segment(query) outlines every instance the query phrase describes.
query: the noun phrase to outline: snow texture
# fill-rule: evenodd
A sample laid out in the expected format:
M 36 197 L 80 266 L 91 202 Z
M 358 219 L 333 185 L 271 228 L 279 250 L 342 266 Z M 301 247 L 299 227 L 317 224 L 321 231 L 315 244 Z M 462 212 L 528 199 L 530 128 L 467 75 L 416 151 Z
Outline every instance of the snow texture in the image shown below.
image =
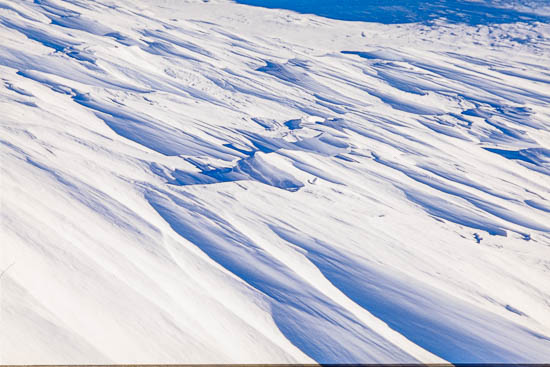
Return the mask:
M 322 18 L 298 3 L 271 5 L 291 10 L 261 8 L 227 1 L 163 0 L 0 0 L 0 155 L 1 159 L 0 364 L 206 363 L 550 363 L 550 25 L 548 8 L 533 2 L 484 2 L 440 1 L 412 13 L 402 12 L 414 2 L 402 1 L 390 10 L 369 8 L 358 20 L 339 8 Z

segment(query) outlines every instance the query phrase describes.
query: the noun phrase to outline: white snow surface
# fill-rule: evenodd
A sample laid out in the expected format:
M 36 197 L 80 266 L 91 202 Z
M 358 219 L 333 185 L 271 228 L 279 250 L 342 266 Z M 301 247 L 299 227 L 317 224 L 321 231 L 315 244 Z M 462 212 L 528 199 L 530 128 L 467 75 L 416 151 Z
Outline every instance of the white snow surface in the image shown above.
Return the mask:
M 343 21 L 234 4 L 226 1 L 126 0 L 0 0 L 1 308 L 0 362 L 9 364 L 128 363 L 265 363 L 550 362 L 550 26 L 542 22 L 471 26 L 447 23 L 390 25 Z

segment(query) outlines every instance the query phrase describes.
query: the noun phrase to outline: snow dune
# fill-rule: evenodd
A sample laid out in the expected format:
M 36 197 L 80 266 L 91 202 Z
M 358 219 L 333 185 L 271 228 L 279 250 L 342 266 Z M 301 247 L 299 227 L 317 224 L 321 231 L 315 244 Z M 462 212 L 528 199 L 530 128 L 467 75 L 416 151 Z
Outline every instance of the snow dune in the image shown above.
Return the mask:
M 511 22 L 508 9 L 504 23 L 448 23 L 442 20 L 403 24 L 353 22 L 214 0 L 208 2 L 165 0 L 144 1 L 0 0 L 1 258 L 1 364 L 194 363 L 384 363 L 439 362 L 468 363 L 540 363 L 550 361 L 550 31 L 545 14 Z

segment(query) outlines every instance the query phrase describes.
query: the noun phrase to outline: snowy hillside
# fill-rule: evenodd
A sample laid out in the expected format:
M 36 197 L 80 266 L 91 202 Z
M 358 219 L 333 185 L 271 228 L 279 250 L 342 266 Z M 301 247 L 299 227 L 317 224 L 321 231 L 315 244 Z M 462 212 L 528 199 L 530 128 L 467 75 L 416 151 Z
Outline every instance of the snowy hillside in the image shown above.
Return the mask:
M 527 19 L 497 24 L 436 21 L 401 24 L 354 22 L 214 0 L 208 2 L 189 0 L 0 0 L 1 308 L 0 363 L 331 363 L 452 362 L 550 362 L 550 23 Z

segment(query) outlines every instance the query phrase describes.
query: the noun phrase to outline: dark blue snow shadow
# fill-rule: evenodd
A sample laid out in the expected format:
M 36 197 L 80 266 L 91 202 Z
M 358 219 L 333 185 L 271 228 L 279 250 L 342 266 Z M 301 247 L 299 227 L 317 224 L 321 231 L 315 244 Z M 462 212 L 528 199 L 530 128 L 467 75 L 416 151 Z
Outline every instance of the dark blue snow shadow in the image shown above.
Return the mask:
M 192 160 L 187 160 L 196 165 L 201 171 L 200 173 L 188 172 L 176 170 L 171 174 L 175 179 L 175 183 L 182 185 L 207 184 L 248 180 L 256 181 L 288 191 L 295 192 L 304 186 L 302 183 L 290 174 L 270 164 L 260 157 L 256 154 L 246 158 L 240 159 L 234 167 L 220 168 L 212 168 L 197 164 Z
M 417 167 L 436 175 L 440 177 L 457 183 L 463 185 L 468 186 L 472 188 L 488 194 L 501 199 L 508 200 L 513 202 L 517 200 L 509 195 L 504 194 L 496 190 L 470 179 L 467 174 L 461 175 L 457 173 L 458 171 L 452 172 L 441 167 L 440 166 L 428 163 L 421 164 L 417 164 Z
M 533 112 L 531 108 L 524 106 L 515 107 L 504 105 L 496 107 L 497 113 L 503 116 L 517 124 L 521 125 L 525 125 L 537 129 L 545 129 L 545 126 L 541 123 L 533 119 L 532 118 Z
M 24 96 L 29 97 L 33 97 L 35 96 L 31 93 L 27 91 L 22 88 L 18 87 L 13 84 L 9 82 L 5 82 L 4 85 L 7 89 L 17 93 Z
M 376 60 L 381 59 L 379 60 L 394 61 L 407 61 L 407 58 L 392 50 L 388 48 L 388 50 L 363 51 L 341 51 L 341 54 L 350 55 L 355 55 L 368 60 Z
M 300 129 L 302 128 L 301 123 L 302 125 L 302 120 L 300 119 L 293 119 L 285 122 L 284 123 L 285 126 L 290 130 L 295 130 Z
M 492 5 L 493 1 L 476 2 L 464 0 L 395 0 L 391 1 L 383 0 L 259 0 L 235 0 L 238 3 L 269 8 L 277 8 L 290 10 L 304 14 L 313 14 L 327 18 L 351 21 L 375 22 L 389 24 L 419 22 L 427 23 L 439 18 L 445 18 L 452 23 L 465 23 L 470 25 L 517 22 L 517 21 L 532 22 L 536 21 L 545 22 L 550 21 L 550 16 L 535 13 L 537 5 L 541 6 L 545 4 L 544 0 L 536 0 L 524 5 L 531 5 L 532 12 L 512 8 L 506 9 Z
M 550 342 L 547 338 L 497 315 L 484 310 L 407 276 L 394 269 L 390 269 L 354 254 L 346 254 L 344 250 L 334 248 L 324 242 L 306 235 L 269 225 L 272 230 L 283 239 L 292 244 L 306 250 L 305 256 L 314 263 L 327 279 L 351 299 L 416 344 L 452 363 L 521 363 L 546 361 L 550 356 Z M 511 349 L 510 345 L 515 345 L 515 349 Z
M 119 227 L 123 228 L 143 240 L 145 244 L 154 244 L 155 240 L 147 233 L 153 231 L 158 234 L 160 234 L 158 229 L 138 215 L 132 210 L 115 198 L 99 190 L 78 178 L 65 174 L 32 159 L 26 154 L 25 162 L 42 171 L 56 181 L 61 185 L 66 188 L 65 193 L 84 206 L 97 213 L 102 217 L 106 218 L 110 223 Z M 157 245 L 156 249 L 153 245 L 147 245 L 147 250 L 159 255 L 161 251 Z M 82 221 L 87 221 L 86 217 L 82 216 Z
M 350 146 L 344 141 L 328 133 L 324 132 L 312 138 L 299 139 L 295 142 L 289 142 L 281 138 L 266 137 L 262 135 L 239 130 L 242 135 L 248 138 L 252 147 L 247 150 L 236 147 L 230 143 L 224 145 L 247 157 L 238 160 L 234 167 L 214 167 L 202 164 L 191 158 L 185 159 L 201 171 L 199 172 L 190 172 L 177 169 L 170 174 L 175 178 L 168 183 L 182 185 L 212 184 L 216 183 L 252 180 L 293 192 L 301 188 L 305 185 L 290 174 L 268 163 L 256 152 L 261 152 L 267 154 L 276 152 L 282 149 L 304 151 L 330 157 L 335 157 L 353 162 L 354 160 L 341 155 L 349 152 Z M 306 163 L 295 157 L 291 157 L 292 163 L 298 169 L 335 184 L 344 184 L 330 173 Z M 291 120 L 291 125 L 293 125 L 302 120 Z
M 266 60 L 266 65 L 258 68 L 255 70 L 267 73 L 292 84 L 298 84 L 304 80 L 302 79 L 309 79 L 306 73 L 302 72 L 297 72 L 288 67 L 288 65 L 281 64 Z
M 102 85 L 111 86 L 120 89 L 127 89 L 140 93 L 149 93 L 154 90 L 177 94 L 187 97 L 189 96 L 228 108 L 232 107 L 200 90 L 177 82 L 171 78 L 165 78 L 161 80 L 153 78 L 143 73 L 137 74 L 129 68 L 120 69 L 127 77 L 136 79 L 143 83 L 149 83 L 148 89 L 144 89 L 130 85 L 107 76 L 104 70 L 95 65 L 96 59 L 94 55 L 88 52 L 80 50 L 77 47 L 80 43 L 66 36 L 59 36 L 52 32 L 40 29 L 30 25 L 0 17 L 0 24 L 18 31 L 31 39 L 81 62 L 78 66 L 83 66 L 88 69 L 97 72 L 96 74 L 83 73 L 79 68 L 67 63 L 63 63 L 63 59 L 57 58 L 43 64 L 43 58 L 37 61 L 28 58 L 26 54 L 16 51 L 10 51 L 21 55 L 21 62 L 7 66 L 26 69 L 30 67 L 35 70 L 58 75 L 58 69 L 52 70 L 54 65 L 59 68 L 68 67 L 71 72 L 64 76 L 79 82 L 93 81 L 89 84 L 96 85 L 99 81 Z M 149 53 L 167 56 L 173 56 L 195 60 L 189 56 L 179 52 L 172 44 L 162 41 L 148 43 L 143 42 L 135 43 Z M 68 26 L 85 28 L 86 26 L 95 27 L 89 31 L 101 34 L 110 30 L 99 25 L 89 25 L 87 20 L 75 15 L 55 19 L 65 21 L 64 25 Z M 117 32 L 112 32 L 104 34 L 126 43 L 133 42 Z
M 514 70 L 504 69 L 503 69 L 492 67 L 492 70 L 499 72 L 499 73 L 525 79 L 542 83 L 550 84 L 550 75 L 546 73 L 542 75 L 530 75 L 524 72 Z M 549 76 L 549 77 L 545 77 L 545 76 Z
M 532 154 L 533 148 L 514 151 L 515 150 L 508 150 L 492 148 L 482 148 L 490 152 L 495 153 L 504 157 L 508 159 L 515 160 L 519 160 L 530 163 L 535 165 L 539 165 L 541 164 L 540 160 L 536 159 L 537 154 Z M 550 150 L 541 148 L 542 154 L 550 158 Z
M 340 51 L 346 55 L 354 55 L 369 60 L 369 69 L 363 69 L 364 73 L 372 77 L 380 78 L 393 87 L 404 92 L 421 95 L 431 92 L 446 95 L 451 94 L 470 102 L 476 106 L 459 114 L 450 114 L 446 111 L 437 110 L 430 106 L 423 106 L 403 94 L 399 99 L 393 94 L 385 94 L 362 85 L 356 86 L 372 95 L 376 96 L 396 109 L 421 114 L 447 113 L 444 115 L 451 115 L 459 121 L 458 125 L 441 126 L 441 122 L 445 120 L 438 117 L 429 118 L 432 122 L 426 121 L 429 116 L 419 122 L 436 132 L 460 139 L 469 139 L 464 133 L 474 136 L 482 141 L 505 143 L 520 141 L 530 144 L 537 144 L 522 127 L 527 126 L 537 129 L 546 129 L 545 125 L 534 118 L 532 109 L 524 106 L 510 106 L 509 102 L 521 104 L 529 103 L 544 104 L 550 103 L 549 95 L 527 89 L 521 84 L 513 85 L 491 77 L 485 73 L 476 71 L 475 68 L 458 68 L 450 62 L 451 67 L 435 66 L 413 58 L 390 48 L 384 48 L 368 51 Z M 473 123 L 466 116 L 482 117 L 493 129 L 483 129 L 483 134 L 467 128 Z M 435 75 L 457 82 L 456 86 L 452 89 L 442 84 Z M 404 61 L 420 69 L 412 71 L 393 61 Z M 465 60 L 476 65 L 478 61 L 470 58 Z M 465 59 L 455 54 L 449 54 L 454 58 Z
M 130 37 L 119 32 L 111 32 L 104 35 L 104 36 L 113 38 L 119 42 L 121 44 L 127 46 L 133 46 L 135 45 L 139 46 L 140 42 Z
M 68 28 L 79 30 L 90 33 L 96 35 L 102 36 L 114 32 L 111 28 L 103 25 L 95 20 L 88 19 L 80 15 L 76 16 L 64 16 L 54 17 L 50 16 L 51 24 L 63 27 Z
M 291 59 L 283 64 L 272 61 L 264 60 L 266 65 L 255 69 L 256 70 L 270 75 L 278 79 L 295 87 L 300 87 L 317 99 L 316 104 L 337 113 L 346 113 L 346 107 L 351 107 L 351 102 L 360 105 L 361 101 L 352 99 L 348 96 L 343 95 L 335 90 L 317 81 L 310 75 L 315 74 L 310 71 L 306 61 L 298 59 Z M 310 110 L 309 114 L 328 118 L 327 114 L 319 114 L 314 110 Z M 298 108 L 307 113 L 303 107 Z
M 525 203 L 532 207 L 545 212 L 550 213 L 550 204 L 540 202 L 533 200 L 525 200 Z
M 252 80 L 244 80 L 232 81 L 228 78 L 224 78 L 223 76 L 218 77 L 207 74 L 202 75 L 219 87 L 230 92 L 234 93 L 236 92 L 271 101 L 290 107 L 294 108 L 306 114 L 328 118 L 330 116 L 318 109 L 312 107 L 308 104 L 301 103 L 291 98 L 288 98 L 279 94 L 271 93 L 270 91 L 261 89 L 254 85 L 256 82 Z M 223 71 L 233 76 L 237 76 L 240 80 L 243 76 L 237 74 L 227 69 Z
M 516 151 L 491 148 L 483 148 L 489 151 L 500 155 L 508 159 L 515 160 L 521 165 L 529 169 L 546 175 L 550 175 L 550 149 L 540 148 L 529 148 Z
M 262 294 L 269 305 L 275 323 L 288 340 L 306 354 L 319 363 L 361 363 L 402 362 L 415 363 L 415 359 L 375 333 L 345 309 L 332 301 L 282 263 L 273 257 L 219 216 L 203 207 L 199 201 L 189 194 L 181 193 L 187 197 L 181 199 L 166 192 L 160 193 L 146 188 L 145 196 L 151 205 L 176 233 L 191 242 L 224 268 L 238 277 Z
M 550 227 L 546 225 L 541 224 L 530 218 L 514 212 L 496 203 L 490 202 L 481 198 L 476 195 L 449 184 L 435 177 L 431 177 L 402 165 L 397 163 L 386 160 L 374 154 L 375 161 L 389 167 L 399 171 L 417 182 L 421 183 L 441 192 L 447 194 L 460 198 L 466 201 L 490 215 L 485 217 L 440 198 L 420 192 L 416 190 L 396 186 L 403 190 L 408 199 L 423 207 L 429 213 L 435 216 L 460 224 L 473 228 L 482 229 L 493 235 L 499 235 L 506 236 L 506 227 L 491 219 L 491 215 L 497 217 L 505 221 L 535 230 L 546 232 L 550 232 Z M 525 233 L 518 232 L 525 237 L 529 235 Z
M 0 9 L 5 9 L 11 11 L 12 11 L 18 15 L 19 16 L 23 18 L 31 21 L 35 21 L 36 19 L 19 10 L 11 5 L 4 3 L 0 3 Z
M 213 54 L 201 47 L 189 41 L 184 40 L 177 37 L 176 36 L 161 30 L 143 30 L 141 33 L 145 36 L 155 38 L 178 46 L 186 49 L 195 53 L 208 57 L 215 58 Z
M 408 148 L 400 142 L 392 140 L 380 135 L 379 133 L 362 125 L 350 123 L 346 119 L 337 118 L 335 119 L 326 119 L 325 121 L 316 123 L 322 126 L 326 126 L 334 129 L 340 132 L 347 130 L 351 131 L 369 139 L 372 139 L 392 147 L 401 152 L 414 155 L 419 155 L 419 152 Z M 395 134 L 392 130 L 391 126 L 384 126 L 388 121 L 383 121 L 379 126 L 386 129 L 391 133 Z M 416 140 L 414 137 L 404 134 L 397 134 L 412 141 Z M 371 120 L 369 115 L 369 122 L 376 122 L 375 120 Z M 425 144 L 427 143 L 423 142 L 421 143 Z
M 34 4 L 39 6 L 48 13 L 58 16 L 65 17 L 72 17 L 70 16 L 76 17 L 81 14 L 72 10 L 62 6 L 50 0 L 34 0 Z
M 168 42 L 160 40 L 152 41 L 148 41 L 142 40 L 148 46 L 140 47 L 145 51 L 152 54 L 167 57 L 174 57 L 188 61 L 201 62 L 200 60 L 189 55 L 176 49 L 174 45 Z
M 311 152 L 325 156 L 334 156 L 340 154 L 348 153 L 350 148 L 349 144 L 335 136 L 327 132 L 320 133 L 316 136 L 308 138 L 299 138 L 294 142 L 289 142 L 282 138 L 266 136 L 244 130 L 236 130 L 249 140 L 254 149 L 266 153 L 270 153 L 275 152 L 281 149 L 292 150 L 297 150 Z
M 355 55 L 368 60 L 404 61 L 431 74 L 435 74 L 449 80 L 458 82 L 461 87 L 449 89 L 430 77 L 404 69 L 393 63 L 374 63 L 370 66 L 376 69 L 378 74 L 382 72 L 381 78 L 390 71 L 391 78 L 388 82 L 395 85 L 395 78 L 405 78 L 405 84 L 409 84 L 420 91 L 452 92 L 468 100 L 476 105 L 486 104 L 495 109 L 492 113 L 482 112 L 484 118 L 488 118 L 496 114 L 510 117 L 513 121 L 529 124 L 533 121 L 525 116 L 530 111 L 502 105 L 502 99 L 523 105 L 528 102 L 541 103 L 550 103 L 550 98 L 547 94 L 535 92 L 518 85 L 514 85 L 496 80 L 485 74 L 475 71 L 474 73 L 452 67 L 433 65 L 411 57 L 389 48 L 370 51 L 340 51 L 346 55 Z M 473 92 L 478 89 L 487 93 L 483 95 Z M 466 111 L 465 114 L 477 113 L 475 109 Z
M 36 72 L 32 70 L 21 70 L 17 72 L 17 75 L 30 79 L 49 87 L 52 90 L 58 93 L 69 95 L 73 93 L 73 89 L 65 85 L 60 84 L 54 81 L 47 77 L 40 75 Z
M 13 29 L 25 35 L 27 38 L 40 43 L 45 46 L 53 49 L 58 52 L 61 52 L 67 48 L 69 48 L 78 45 L 78 42 L 69 39 L 65 37 L 57 36 L 52 33 L 39 29 L 29 25 L 25 25 L 17 22 L 8 20 L 5 18 L 0 18 L 0 24 Z
M 408 200 L 420 206 L 429 214 L 435 217 L 447 220 L 454 223 L 472 228 L 483 230 L 492 235 L 496 235 L 507 236 L 507 232 L 497 223 L 489 219 L 483 217 L 470 210 L 458 206 L 443 199 L 414 190 L 405 188 L 401 188 Z
M 189 155 L 193 156 L 202 155 L 209 156 L 228 161 L 244 155 L 232 149 L 210 143 L 199 137 L 187 133 L 179 129 L 174 128 L 161 123 L 148 116 L 136 114 L 120 106 L 114 106 L 104 102 L 92 99 L 89 95 L 77 94 L 73 98 L 74 101 L 92 110 L 97 117 L 101 119 L 114 131 L 119 135 L 166 156 Z
M 425 121 L 419 120 L 418 122 L 424 126 L 437 133 L 451 137 L 467 141 L 471 141 L 471 139 L 461 133 L 459 129 L 457 129 L 457 125 L 449 123 L 441 119 L 435 119 L 435 123 L 430 121 L 424 120 Z

